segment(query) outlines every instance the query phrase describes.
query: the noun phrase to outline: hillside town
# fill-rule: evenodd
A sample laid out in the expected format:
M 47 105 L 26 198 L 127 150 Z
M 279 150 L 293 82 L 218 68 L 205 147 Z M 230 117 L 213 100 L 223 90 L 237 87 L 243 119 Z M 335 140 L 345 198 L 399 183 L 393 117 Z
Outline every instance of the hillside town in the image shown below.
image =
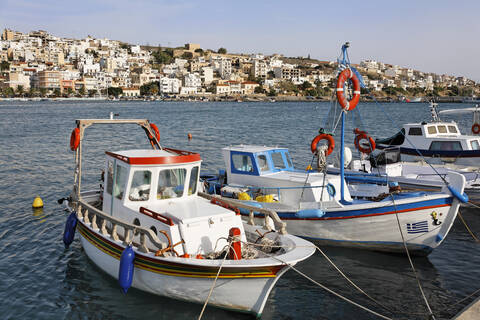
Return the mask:
M 42 30 L 25 33 L 4 29 L 1 35 L 0 46 L 0 97 L 66 97 L 141 98 L 222 97 L 252 97 L 261 98 L 300 97 L 306 99 L 329 99 L 335 86 L 336 61 L 321 61 L 304 57 L 286 57 L 280 54 L 267 55 L 259 54 L 230 54 L 224 47 L 217 50 L 204 49 L 198 44 L 189 43 L 182 47 L 173 48 L 160 46 L 131 45 L 117 40 L 99 39 L 89 36 L 84 39 L 60 38 Z M 423 72 L 373 60 L 364 60 L 355 66 L 362 76 L 366 86 L 365 93 L 381 98 L 402 100 L 418 97 L 472 97 L 478 95 L 480 88 L 478 84 L 467 78 Z

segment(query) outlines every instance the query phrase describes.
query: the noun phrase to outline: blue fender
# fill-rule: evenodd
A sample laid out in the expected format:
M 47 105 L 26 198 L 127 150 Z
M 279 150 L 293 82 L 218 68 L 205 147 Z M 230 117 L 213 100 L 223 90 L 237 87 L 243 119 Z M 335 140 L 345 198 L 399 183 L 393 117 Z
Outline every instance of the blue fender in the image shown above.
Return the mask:
M 298 218 L 304 219 L 309 218 L 319 218 L 324 216 L 325 214 L 326 213 L 319 209 L 302 209 L 304 210 L 300 210 L 295 213 L 295 217 Z
M 259 208 L 263 208 L 263 207 L 259 202 L 253 201 L 252 201 L 245 200 L 241 202 L 244 203 L 244 204 Z M 245 215 L 249 215 L 250 212 L 251 211 L 244 208 L 239 208 L 241 214 Z M 254 212 L 254 214 L 258 214 L 258 212 Z
M 119 273 L 118 277 L 118 281 L 125 295 L 131 286 L 133 280 L 134 266 L 135 253 L 132 247 L 132 245 L 128 245 L 122 253 L 120 260 Z
M 458 199 L 459 201 L 463 203 L 467 203 L 469 200 L 468 196 L 466 193 L 460 194 L 460 192 L 454 188 L 449 185 L 447 187 L 454 197 Z
M 73 241 L 74 239 L 77 222 L 77 218 L 76 213 L 77 212 L 73 211 L 72 212 L 68 217 L 66 222 L 64 231 L 63 236 L 63 241 L 66 249 L 68 249 L 70 245 Z

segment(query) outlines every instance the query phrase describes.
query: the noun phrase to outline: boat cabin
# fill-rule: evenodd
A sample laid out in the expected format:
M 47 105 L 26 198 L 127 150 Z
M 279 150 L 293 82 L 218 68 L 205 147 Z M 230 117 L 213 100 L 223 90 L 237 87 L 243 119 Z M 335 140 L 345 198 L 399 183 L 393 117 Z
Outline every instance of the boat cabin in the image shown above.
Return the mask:
M 197 195 L 201 159 L 200 154 L 164 148 L 160 150 L 133 150 L 113 152 L 106 152 L 105 173 L 103 193 L 103 211 L 117 218 L 130 223 L 149 228 L 163 241 L 165 237 L 161 233 L 166 232 L 173 244 L 184 240 L 184 244 L 175 248 L 179 254 L 198 254 L 208 253 L 214 250 L 215 245 L 226 245 L 225 240 L 218 242 L 221 237 L 226 238 L 231 227 L 243 228 L 240 216 L 236 216 L 234 212 L 212 204 Z
M 222 151 L 226 170 L 227 184 L 236 187 L 242 186 L 255 187 L 259 189 L 259 193 L 266 195 L 271 194 L 279 201 L 293 205 L 298 205 L 299 202 L 339 201 L 340 179 L 338 176 L 328 176 L 328 179 L 324 179 L 322 173 L 314 172 L 307 173 L 305 170 L 296 170 L 293 165 L 288 149 L 284 148 L 249 145 L 237 145 L 223 148 Z M 350 200 L 350 196 L 347 191 L 345 195 L 345 199 Z M 325 183 L 330 186 L 324 188 Z
M 376 140 L 377 145 L 394 146 L 401 146 L 407 148 L 416 148 L 420 150 L 439 151 L 451 151 L 474 150 L 480 150 L 480 138 L 473 136 L 462 135 L 455 122 L 431 122 L 429 123 L 424 122 L 420 123 L 413 123 L 405 124 L 401 131 L 391 138 Z

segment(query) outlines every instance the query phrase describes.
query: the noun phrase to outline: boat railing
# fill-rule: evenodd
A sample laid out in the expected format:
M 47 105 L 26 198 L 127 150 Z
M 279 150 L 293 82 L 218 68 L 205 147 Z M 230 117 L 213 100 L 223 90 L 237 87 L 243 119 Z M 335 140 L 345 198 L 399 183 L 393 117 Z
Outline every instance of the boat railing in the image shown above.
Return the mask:
M 277 213 L 273 210 L 264 208 L 260 208 L 243 203 L 240 202 L 233 199 L 229 199 L 218 195 L 212 195 L 202 192 L 198 192 L 198 195 L 206 199 L 210 200 L 213 198 L 221 198 L 222 202 L 224 202 L 232 206 L 237 208 L 241 208 L 245 209 L 249 211 L 249 216 L 248 223 L 251 225 L 255 225 L 254 220 L 254 211 L 264 215 L 264 224 L 265 228 L 269 231 L 273 230 L 269 218 L 273 221 L 276 230 L 281 234 L 287 234 L 286 227 L 286 223 L 281 220 Z
M 167 248 L 167 243 L 161 241 L 153 232 L 152 230 L 124 222 L 116 218 L 111 216 L 96 208 L 81 198 L 77 202 L 76 208 L 77 218 L 82 219 L 85 224 L 89 224 L 94 229 L 99 230 L 102 235 L 111 237 L 115 241 L 120 241 L 123 239 L 123 243 L 127 245 L 131 244 L 135 236 L 139 236 L 139 242 L 138 249 L 142 252 L 146 253 L 150 252 L 147 246 L 147 238 L 158 250 Z M 123 237 L 119 233 L 118 227 L 122 227 L 124 231 Z M 97 219 L 101 220 L 98 226 Z M 107 223 L 112 224 L 107 227 Z

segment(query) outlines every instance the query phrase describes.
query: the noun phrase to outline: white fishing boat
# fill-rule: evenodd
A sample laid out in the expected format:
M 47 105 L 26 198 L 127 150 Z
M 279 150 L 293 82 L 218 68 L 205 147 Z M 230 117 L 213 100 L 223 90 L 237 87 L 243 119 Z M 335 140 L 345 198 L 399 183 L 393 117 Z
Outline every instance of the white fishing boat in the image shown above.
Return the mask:
M 287 149 L 245 145 L 231 146 L 222 149 L 225 166 L 225 171 L 218 176 L 204 177 L 206 190 L 210 193 L 220 194 L 223 198 L 235 198 L 238 203 L 246 203 L 259 208 L 266 208 L 276 211 L 282 219 L 288 221 L 290 233 L 323 243 L 393 252 L 405 252 L 405 247 L 414 254 L 425 255 L 441 244 L 447 235 L 456 217 L 460 203 L 468 200 L 464 193 L 465 177 L 455 172 L 448 172 L 448 183 L 443 186 L 440 192 L 412 192 L 398 193 L 377 184 L 361 183 L 350 187 L 345 181 L 344 167 L 341 166 L 339 175 L 327 174 L 325 158 L 333 152 L 335 145 L 334 137 L 336 124 L 341 124 L 340 163 L 344 163 L 344 124 L 347 111 L 351 112 L 356 106 L 360 97 L 361 78 L 355 69 L 349 64 L 346 52 L 348 44 L 342 47 L 343 59 L 340 64 L 337 86 L 337 98 L 339 106 L 335 104 L 333 123 L 335 127 L 329 134 L 323 130 L 312 141 L 311 150 L 318 159 L 318 172 L 299 170 L 294 168 Z M 356 131 L 356 144 L 363 148 L 361 140 L 374 141 L 365 132 Z M 242 211 L 243 215 L 262 217 L 259 213 Z M 351 94 L 345 94 L 350 86 L 350 82 L 354 85 Z M 320 141 L 326 141 L 329 145 L 322 146 Z
M 260 315 L 270 292 L 281 275 L 298 262 L 304 260 L 315 252 L 312 243 L 285 233 L 285 226 L 274 212 L 265 210 L 264 226 L 258 226 L 243 222 L 237 210 L 218 199 L 209 200 L 199 196 L 198 187 L 201 159 L 199 154 L 162 147 L 159 143 L 160 136 L 157 127 L 145 120 L 110 119 L 88 120 L 77 120 L 77 126 L 72 133 L 70 145 L 75 154 L 74 188 L 66 203 L 71 213 L 65 226 L 64 241 L 67 247 L 72 243 L 76 228 L 85 253 L 99 268 L 118 280 L 123 291 L 127 291 L 130 286 L 151 293 L 171 298 L 212 305 L 218 307 Z M 93 191 L 82 191 L 82 142 L 86 128 L 94 124 L 119 124 L 136 123 L 145 130 L 153 149 L 106 151 L 103 188 Z M 273 230 L 272 220 L 277 231 Z
M 402 155 L 402 160 L 409 162 L 418 161 L 426 161 L 433 164 L 451 164 L 467 166 L 474 166 L 478 167 L 480 156 L 480 137 L 471 135 L 463 135 L 455 122 L 451 122 L 441 121 L 436 110 L 437 104 L 432 102 L 431 107 L 433 119 L 431 122 L 411 123 L 404 124 L 400 132 L 389 138 L 375 140 L 376 148 L 381 149 L 394 147 L 398 147 Z M 480 124 L 475 123 L 478 127 L 478 132 L 480 132 Z

